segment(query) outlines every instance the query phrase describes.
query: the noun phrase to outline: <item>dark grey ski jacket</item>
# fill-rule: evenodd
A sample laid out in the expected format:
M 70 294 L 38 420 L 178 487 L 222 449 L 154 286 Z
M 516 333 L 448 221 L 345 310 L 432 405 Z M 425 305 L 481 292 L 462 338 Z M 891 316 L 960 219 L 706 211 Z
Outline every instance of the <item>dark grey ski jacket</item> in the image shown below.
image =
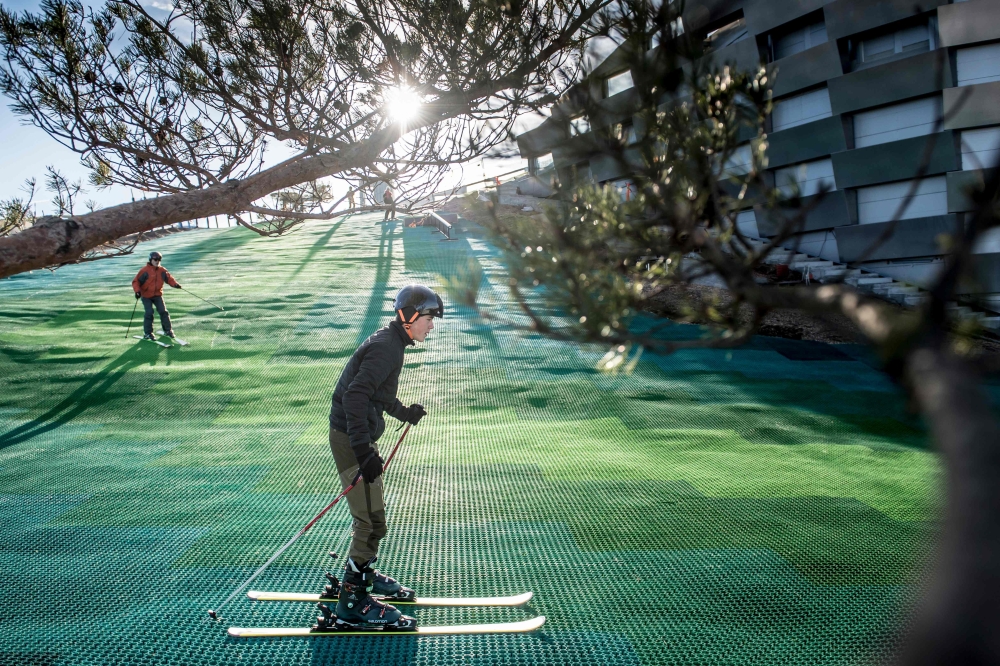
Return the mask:
M 351 446 L 360 461 L 367 453 L 372 443 L 377 441 L 385 429 L 383 411 L 402 421 L 407 410 L 397 398 L 398 379 L 402 368 L 405 347 L 415 344 L 398 321 L 393 321 L 388 326 L 373 333 L 355 352 L 344 369 L 332 396 L 330 427 L 348 433 Z

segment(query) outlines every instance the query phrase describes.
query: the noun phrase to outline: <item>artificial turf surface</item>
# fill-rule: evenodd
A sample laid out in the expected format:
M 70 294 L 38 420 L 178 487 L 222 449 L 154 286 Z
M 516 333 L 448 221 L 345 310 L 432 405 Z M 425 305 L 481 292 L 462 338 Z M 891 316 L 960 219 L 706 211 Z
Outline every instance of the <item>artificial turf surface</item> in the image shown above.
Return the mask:
M 409 435 L 386 478 L 390 530 L 378 566 L 426 596 L 508 594 L 531 590 L 537 595 L 528 609 L 415 609 L 421 623 L 492 622 L 547 615 L 543 632 L 525 636 L 383 637 L 241 640 L 226 638 L 225 626 L 294 626 L 312 623 L 313 606 L 234 599 L 212 623 L 207 613 L 336 495 L 338 481 L 326 439 L 330 392 L 353 349 L 392 316 L 391 298 L 405 283 L 436 283 L 475 261 L 486 275 L 483 298 L 509 312 L 502 259 L 471 223 L 454 243 L 427 229 L 377 224 L 376 216 L 356 216 L 305 227 L 281 239 L 260 239 L 241 229 L 192 231 L 145 243 L 138 255 L 0 280 L 0 665 L 15 664 L 857 664 L 894 653 L 903 610 L 920 586 L 938 504 L 939 464 L 922 428 L 906 411 L 905 399 L 856 347 L 759 338 L 745 348 L 644 356 L 632 374 L 607 375 L 593 369 L 606 349 L 558 343 L 482 321 L 452 303 L 426 342 L 408 350 L 399 398 L 424 404 L 430 414 Z M 129 281 L 153 248 L 184 287 L 225 307 L 224 313 L 176 289 L 165 293 L 177 333 L 191 345 L 166 349 L 124 337 L 133 303 Z M 337 507 L 252 585 L 259 590 L 320 591 L 330 549 L 344 551 L 349 525 L 346 507 Z M 676 336 L 699 335 L 695 327 L 677 326 Z

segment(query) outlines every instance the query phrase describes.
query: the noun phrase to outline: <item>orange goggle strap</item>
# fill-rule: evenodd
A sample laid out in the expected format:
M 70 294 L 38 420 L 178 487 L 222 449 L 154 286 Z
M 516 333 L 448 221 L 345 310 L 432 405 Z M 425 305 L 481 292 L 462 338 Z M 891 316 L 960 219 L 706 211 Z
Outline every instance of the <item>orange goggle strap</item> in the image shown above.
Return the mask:
M 408 320 L 404 316 L 402 309 L 397 310 L 398 315 L 403 324 L 404 328 L 412 340 L 412 334 L 410 331 L 410 326 L 420 315 L 419 311 L 415 311 L 414 315 Z

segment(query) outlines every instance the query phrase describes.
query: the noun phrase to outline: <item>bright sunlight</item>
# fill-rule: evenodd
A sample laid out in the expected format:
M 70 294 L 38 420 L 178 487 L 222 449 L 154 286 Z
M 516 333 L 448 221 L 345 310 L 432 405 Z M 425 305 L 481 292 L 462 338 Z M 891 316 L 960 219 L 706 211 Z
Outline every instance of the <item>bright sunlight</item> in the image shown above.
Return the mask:
M 391 89 L 386 92 L 385 99 L 388 113 L 394 121 L 404 124 L 404 125 L 414 118 L 419 110 L 422 100 L 420 96 L 413 90 L 403 85 L 402 87 Z

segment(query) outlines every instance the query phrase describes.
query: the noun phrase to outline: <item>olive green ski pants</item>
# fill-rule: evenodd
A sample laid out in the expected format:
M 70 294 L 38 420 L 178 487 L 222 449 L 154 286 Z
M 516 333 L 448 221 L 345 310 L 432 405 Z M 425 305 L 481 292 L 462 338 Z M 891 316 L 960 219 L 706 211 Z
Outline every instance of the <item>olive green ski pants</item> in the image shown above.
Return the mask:
M 385 506 L 383 499 L 383 479 L 380 477 L 372 483 L 366 483 L 363 479 L 359 479 L 358 483 L 346 496 L 353 520 L 353 537 L 348 555 L 358 563 L 367 562 L 377 555 L 379 542 L 386 534 L 387 530 Z M 359 466 L 347 433 L 331 428 L 329 432 L 329 441 L 339 474 L 342 488 L 347 488 L 358 474 Z M 373 447 L 378 454 L 378 447 L 373 443 Z

